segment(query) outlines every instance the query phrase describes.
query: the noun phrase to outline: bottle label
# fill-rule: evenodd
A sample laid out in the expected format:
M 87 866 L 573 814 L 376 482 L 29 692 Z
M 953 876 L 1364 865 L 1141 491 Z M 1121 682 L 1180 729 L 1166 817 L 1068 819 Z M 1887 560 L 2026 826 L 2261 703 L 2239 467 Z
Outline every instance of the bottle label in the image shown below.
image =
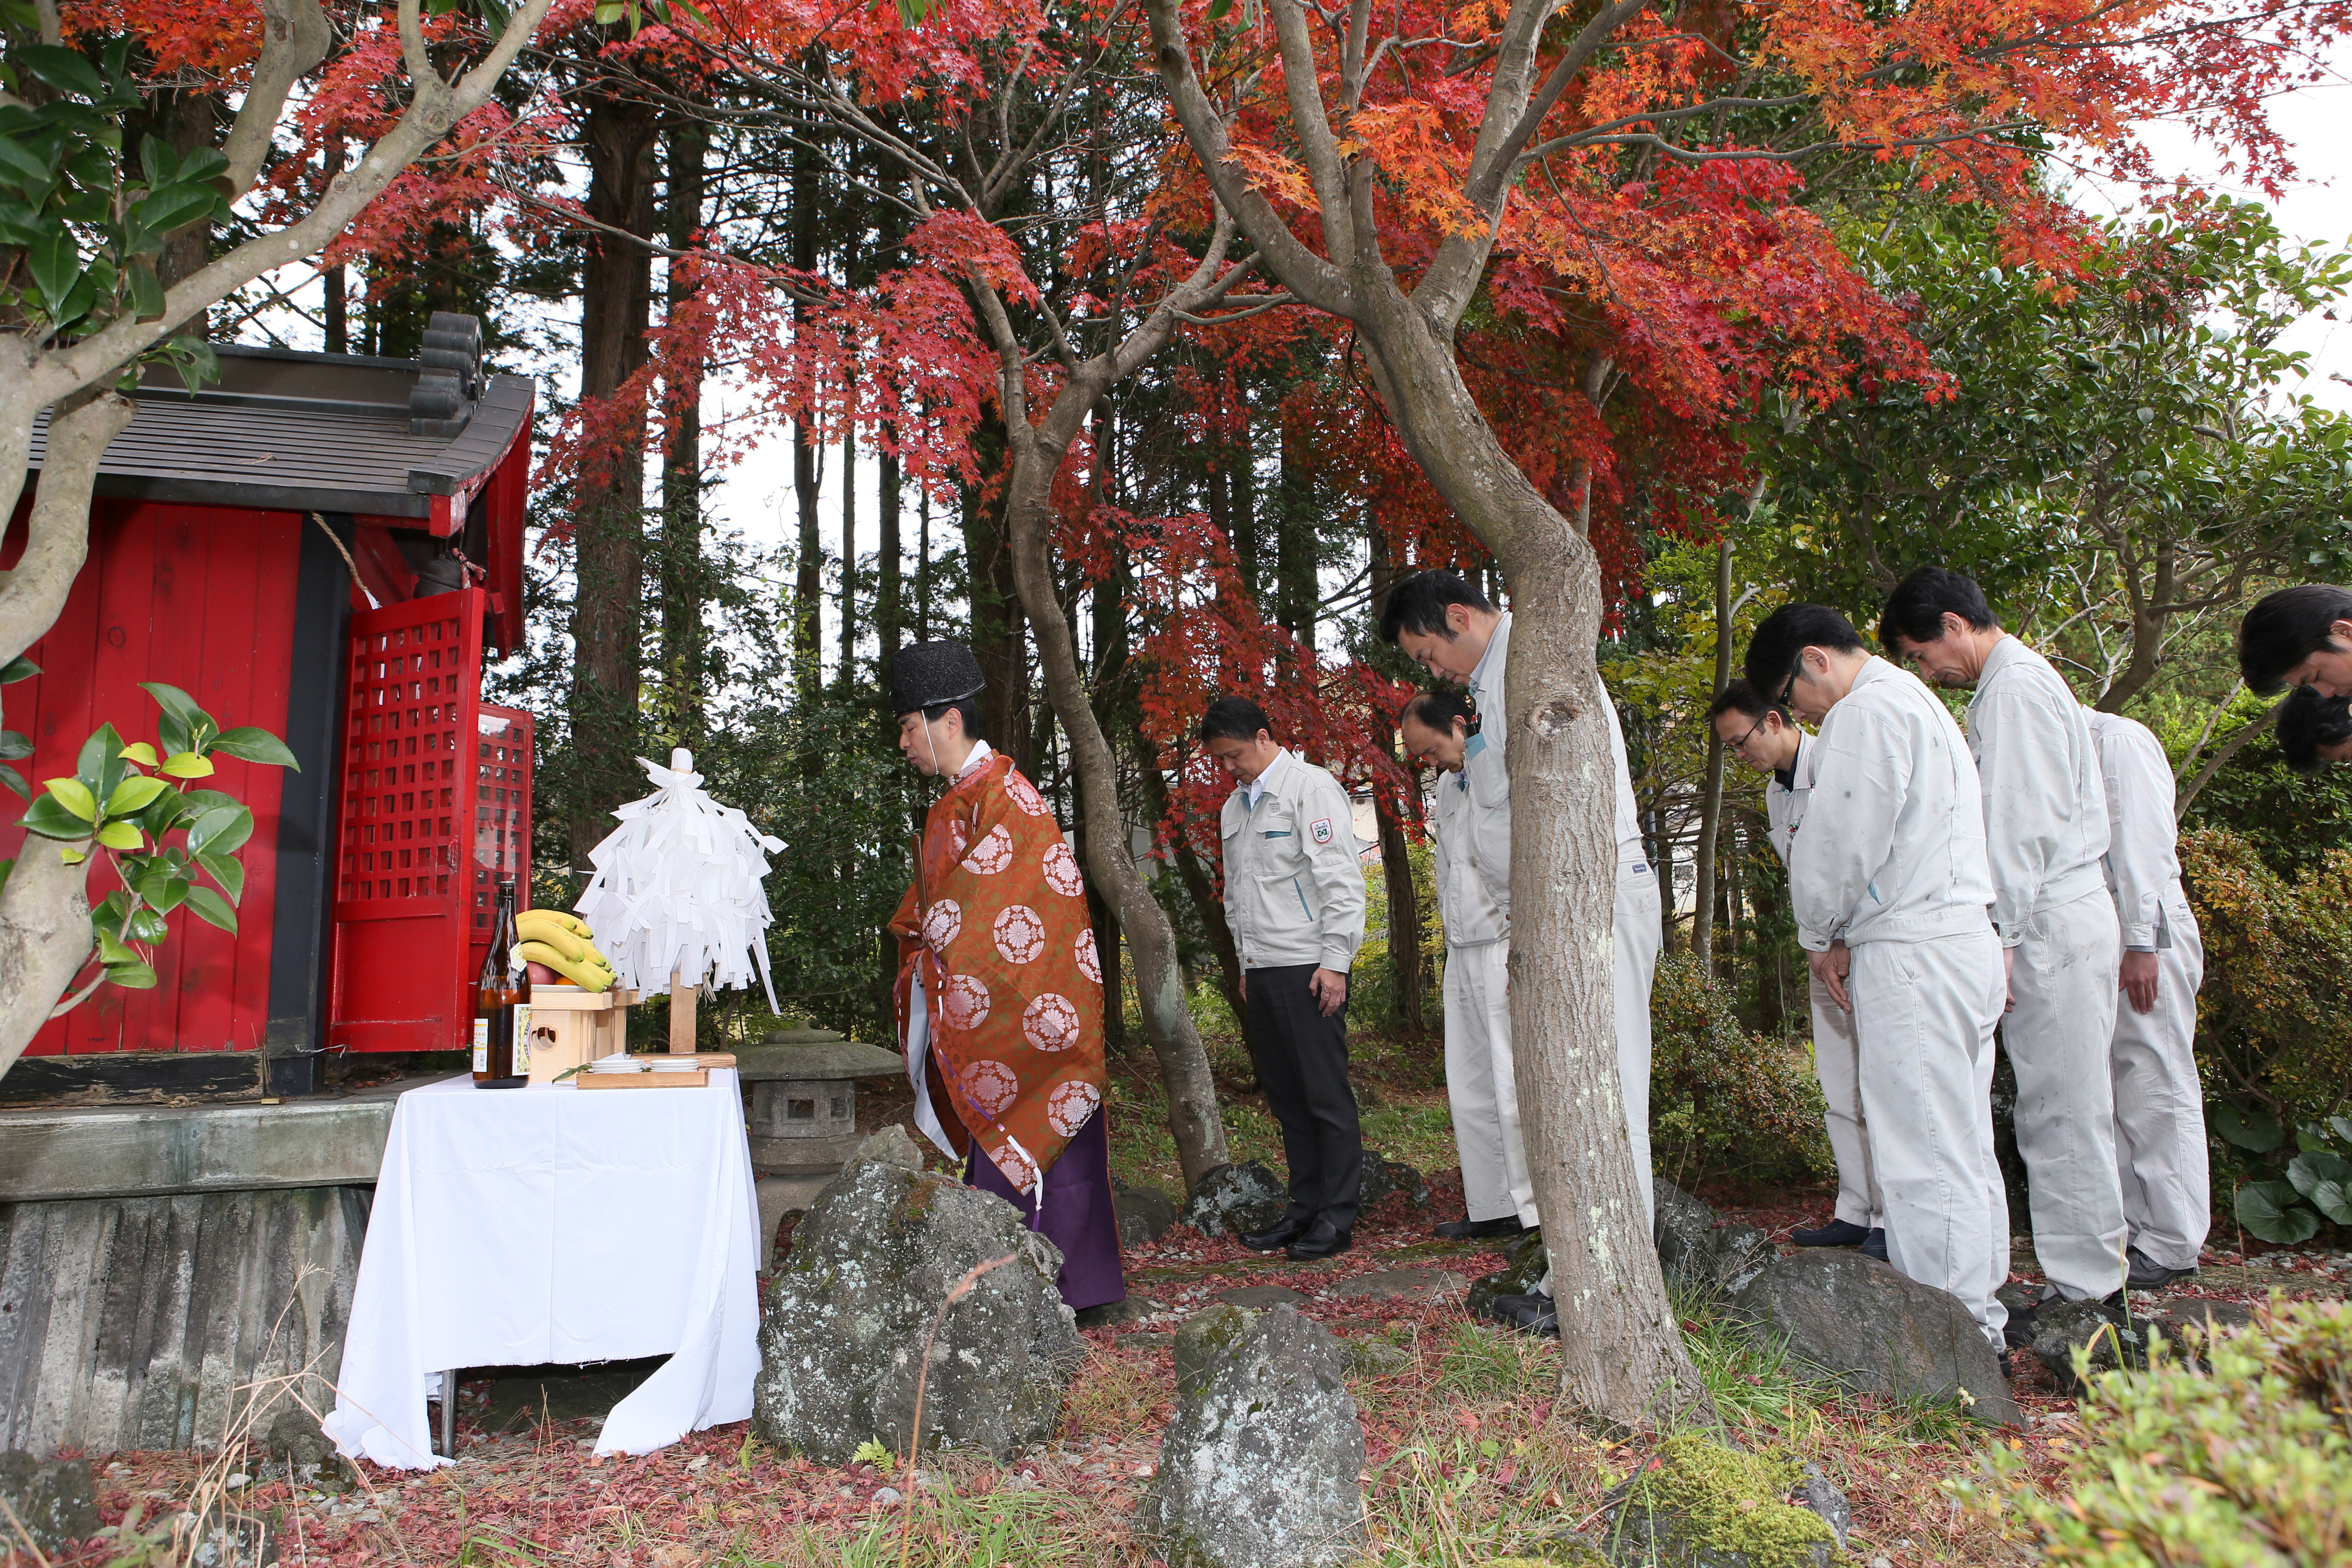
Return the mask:
M 515 1009 L 514 1075 L 527 1077 L 530 1071 L 531 1040 L 530 1026 L 531 1009 L 529 1005 L 519 1005 Z
M 472 1071 L 477 1074 L 486 1074 L 489 1069 L 489 1039 L 491 1021 L 484 1016 L 473 1019 L 472 1055 Z

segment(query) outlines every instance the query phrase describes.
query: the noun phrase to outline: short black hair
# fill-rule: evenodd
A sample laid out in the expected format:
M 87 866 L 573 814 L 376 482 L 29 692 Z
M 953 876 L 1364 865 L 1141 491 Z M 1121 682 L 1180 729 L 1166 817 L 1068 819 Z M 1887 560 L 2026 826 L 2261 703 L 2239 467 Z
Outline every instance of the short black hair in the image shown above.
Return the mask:
M 2302 663 L 2311 653 L 2331 646 L 2335 622 L 2352 619 L 2352 591 L 2331 584 L 2303 584 L 2273 592 L 2261 598 L 2246 615 L 2240 627 L 2238 651 L 2242 674 L 2249 689 L 2266 696 L 2282 689 L 2286 672 Z
M 1222 738 L 1250 742 L 1261 731 L 1273 735 L 1273 726 L 1265 710 L 1255 702 L 1239 696 L 1223 696 L 1213 700 L 1205 710 L 1200 725 L 1200 736 L 1203 742 Z
M 1394 584 L 1383 603 L 1379 622 L 1379 635 L 1387 644 L 1397 645 L 1403 631 L 1451 640 L 1456 636 L 1447 621 L 1447 607 L 1457 604 L 1482 612 L 1492 612 L 1493 606 L 1472 584 L 1454 573 L 1423 570 Z
M 2313 687 L 2297 687 L 2281 703 L 2277 721 L 2277 742 L 2289 767 L 2300 773 L 2318 773 L 2327 765 L 2327 760 L 2318 756 L 2319 747 L 2341 745 L 2352 740 L 2352 697 L 2324 697 Z
M 1768 713 L 1780 710 L 1777 704 L 1762 693 L 1755 684 L 1745 679 L 1735 679 L 1727 685 L 1711 704 L 1706 715 L 1710 722 L 1727 713 L 1736 711 L 1760 722 Z
M 1940 566 L 1920 566 L 1899 583 L 1885 602 L 1879 628 L 1880 644 L 1892 655 L 1899 651 L 1898 638 L 1919 645 L 1937 641 L 1944 634 L 1942 616 L 1947 613 L 1957 615 L 1969 626 L 1981 631 L 1998 623 L 1979 586 L 1970 578 Z
M 1821 647 L 1847 651 L 1866 651 L 1866 645 L 1853 625 L 1838 611 L 1817 604 L 1795 603 L 1781 606 L 1764 621 L 1752 636 L 1742 664 L 1748 682 L 1759 691 L 1775 699 L 1796 669 L 1803 647 Z
M 1453 721 L 1458 718 L 1466 721 L 1468 733 L 1475 733 L 1480 726 L 1480 716 L 1474 712 L 1463 693 L 1448 689 L 1429 689 L 1418 692 L 1406 703 L 1399 721 L 1408 718 L 1439 733 L 1451 733 Z
M 951 711 L 960 713 L 962 722 L 962 734 L 969 739 L 982 739 L 979 728 L 980 717 L 976 700 L 967 698 L 929 706 L 921 710 L 926 722 L 937 722 Z

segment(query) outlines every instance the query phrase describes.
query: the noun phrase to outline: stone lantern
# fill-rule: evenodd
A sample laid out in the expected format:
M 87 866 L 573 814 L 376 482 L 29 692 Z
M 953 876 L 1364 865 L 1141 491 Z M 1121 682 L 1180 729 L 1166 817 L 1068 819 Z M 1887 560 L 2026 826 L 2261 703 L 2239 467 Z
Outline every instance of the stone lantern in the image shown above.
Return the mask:
M 818 1028 L 770 1032 L 758 1046 L 737 1049 L 738 1073 L 750 1091 L 749 1133 L 751 1160 L 756 1173 L 764 1258 L 782 1214 L 809 1206 L 827 1181 L 839 1172 L 864 1140 L 857 1131 L 856 1082 L 858 1078 L 903 1077 L 906 1066 L 898 1053 L 850 1040 L 836 1032 Z

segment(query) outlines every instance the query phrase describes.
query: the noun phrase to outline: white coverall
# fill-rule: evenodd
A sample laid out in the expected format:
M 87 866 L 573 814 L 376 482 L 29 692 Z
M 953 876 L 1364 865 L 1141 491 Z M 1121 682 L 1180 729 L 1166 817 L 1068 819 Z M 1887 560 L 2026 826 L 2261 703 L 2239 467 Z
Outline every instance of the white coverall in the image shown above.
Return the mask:
M 1644 857 L 1622 727 L 1603 683 L 1599 689 L 1609 726 L 1615 798 L 1614 822 L 1618 863 L 1612 926 L 1614 961 L 1613 1002 L 1619 1072 L 1636 1180 L 1644 1205 L 1645 1225 L 1654 1222 L 1648 1119 L 1652 1045 L 1649 998 L 1662 942 L 1661 911 L 1655 877 Z M 1483 747 L 1464 767 L 1482 881 L 1500 917 L 1507 938 L 1509 915 L 1509 789 L 1501 741 L 1506 733 L 1506 675 L 1512 616 L 1503 614 L 1468 684 L 1481 716 Z M 1485 959 L 1489 978 L 1479 984 L 1492 1003 L 1464 1010 L 1466 1027 L 1483 1031 L 1459 1049 L 1469 1075 L 1483 1057 L 1490 1077 L 1507 1080 L 1511 1074 L 1507 1011 L 1501 996 L 1508 942 L 1503 941 Z M 1454 953 L 1449 944 L 1446 1027 L 1450 1096 L 1454 1094 L 1455 1028 Z M 1454 1100 L 1466 1196 L 1471 1191 L 1474 1152 L 1461 1143 L 1463 1100 Z M 1525 1168 L 1514 1093 L 1503 1141 L 1522 1152 L 1508 1157 Z M 1519 1202 L 1522 1223 L 1538 1224 L 1530 1186 Z M 1482 1093 L 1475 1076 L 1468 1079 L 1474 1114 Z M 1482 1096 L 1501 1104 L 1504 1096 L 1488 1087 Z
M 1968 710 L 1969 736 L 1980 778 L 1995 932 L 2015 954 L 2001 1040 L 2017 1079 L 2015 1137 L 2028 1173 L 2035 1254 L 2052 1288 L 2067 1300 L 2106 1297 L 2124 1284 L 2125 1225 L 2116 1162 L 2110 1056 L 2116 1011 L 2120 931 L 2102 867 L 2108 845 L 2106 795 L 2083 707 L 2049 663 L 2014 637 L 2004 637 L 1987 656 Z
M 2158 957 L 2158 992 L 2154 1010 L 2141 1015 L 2124 998 L 2118 999 L 2112 1053 L 2117 1163 L 2129 1243 L 2152 1261 L 2172 1268 L 2196 1268 L 2210 1222 L 2210 1193 L 2201 1086 L 2194 1055 L 2197 997 L 2203 973 L 2201 937 L 2179 880 L 2173 773 L 2160 743 L 2144 725 L 2122 716 L 2085 710 L 2105 785 L 2111 830 L 2105 869 L 2126 951 L 2153 952 Z
M 1808 973 L 1814 1063 L 1826 1104 L 1825 1127 L 1837 1166 L 1838 1190 L 1834 1218 L 1869 1229 L 1882 1226 L 1882 1206 L 1870 1157 L 1861 1099 L 1857 1037 L 1852 1014 L 1833 1001 L 1824 982 Z M 1806 815 L 1819 754 L 1818 741 L 1800 733 L 1798 751 L 1785 779 L 1776 773 L 1767 783 L 1766 800 L 1769 840 L 1785 866 L 1790 862 L 1795 838 Z
M 1998 1352 L 2008 1311 L 1994 1293 L 2007 1275 L 2008 1212 L 1993 1150 L 1990 1092 L 2002 990 L 2000 951 L 1986 912 L 1992 898 L 1977 781 L 1962 735 L 1939 700 L 1910 673 L 1873 657 L 1822 725 L 1807 830 L 1793 843 L 1789 876 L 1801 943 L 1811 952 L 1848 944 L 1864 1124 L 1883 1205 L 1889 1261 L 1902 1274 L 1948 1291 L 1965 1305 Z

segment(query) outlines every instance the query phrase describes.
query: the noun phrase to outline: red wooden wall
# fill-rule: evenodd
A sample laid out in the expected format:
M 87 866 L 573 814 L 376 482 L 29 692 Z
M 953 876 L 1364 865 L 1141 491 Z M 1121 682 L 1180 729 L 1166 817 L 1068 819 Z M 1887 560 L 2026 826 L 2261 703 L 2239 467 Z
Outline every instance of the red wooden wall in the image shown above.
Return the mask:
M 5 724 L 32 739 L 36 755 L 16 765 L 37 793 L 44 779 L 71 773 L 80 746 L 100 723 L 111 721 L 126 741 L 155 740 L 156 704 L 138 683 L 161 680 L 184 689 L 226 728 L 250 724 L 285 734 L 302 517 L 296 514 L 99 500 L 94 505 L 89 555 L 58 622 L 28 655 L 43 674 L 0 689 Z M 184 913 L 172 916 L 172 936 L 156 952 L 159 985 L 149 992 L 104 987 L 71 1014 L 43 1027 L 27 1053 L 251 1050 L 260 1047 L 268 1012 L 281 770 L 221 756 L 210 785 L 234 794 L 253 810 L 256 831 L 238 853 L 247 877 L 235 937 Z M 16 856 L 24 836 L 15 796 L 0 794 L 0 855 Z M 24 547 L 22 510 L 0 551 L 0 565 L 13 565 Z M 93 860 L 92 903 L 115 885 L 102 860 Z

